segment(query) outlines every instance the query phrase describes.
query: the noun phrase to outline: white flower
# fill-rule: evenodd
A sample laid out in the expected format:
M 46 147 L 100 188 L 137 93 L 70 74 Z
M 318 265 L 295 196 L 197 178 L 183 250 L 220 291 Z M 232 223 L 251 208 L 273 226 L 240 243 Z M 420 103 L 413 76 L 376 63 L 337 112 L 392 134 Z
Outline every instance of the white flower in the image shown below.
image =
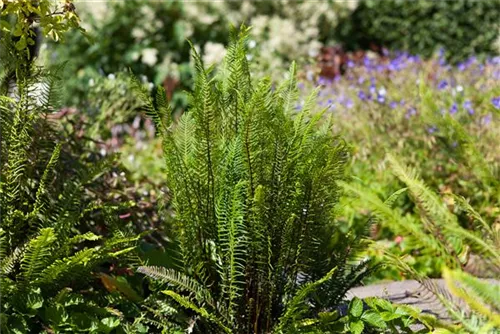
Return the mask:
M 143 39 L 145 36 L 146 38 L 146 32 L 142 29 L 139 27 L 134 27 L 131 33 L 134 38 L 138 40 Z
M 150 66 L 154 66 L 157 62 L 157 60 L 158 50 L 154 48 L 146 48 L 142 50 L 141 54 L 143 63 Z
M 204 47 L 203 62 L 207 65 L 217 64 L 221 63 L 226 53 L 226 50 L 223 44 L 217 43 L 207 42 Z
M 107 75 L 109 76 L 107 76 L 109 80 L 115 80 L 116 78 L 115 74 L 111 73 L 109 74 Z
M 461 92 L 465 89 L 460 85 L 458 85 L 456 88 L 457 92 Z

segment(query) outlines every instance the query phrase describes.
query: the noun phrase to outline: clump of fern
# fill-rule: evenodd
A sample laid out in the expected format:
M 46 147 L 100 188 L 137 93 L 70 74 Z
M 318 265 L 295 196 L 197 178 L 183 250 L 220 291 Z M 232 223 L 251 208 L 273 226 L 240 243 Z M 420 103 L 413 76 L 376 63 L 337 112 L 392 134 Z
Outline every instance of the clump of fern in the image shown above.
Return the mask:
M 312 93 L 302 110 L 295 110 L 297 96 L 295 64 L 291 67 L 288 79 L 278 87 L 273 87 L 269 79 L 253 82 L 249 72 L 246 54 L 246 42 L 249 30 L 243 27 L 239 32 L 233 31 L 224 65 L 216 74 L 213 68 L 205 69 L 197 52 L 193 48 L 193 56 L 196 72 L 194 90 L 188 110 L 175 122 L 171 116 L 172 111 L 161 88 L 154 100 L 137 84 L 163 142 L 167 180 L 175 210 L 174 239 L 178 246 L 176 257 L 178 264 L 172 268 L 140 266 L 139 271 L 164 283 L 163 292 L 179 307 L 187 311 L 191 319 L 190 329 L 200 333 L 259 333 L 300 331 L 301 319 L 313 317 L 338 305 L 348 289 L 361 279 L 367 271 L 366 263 L 349 264 L 360 241 L 354 238 L 335 243 L 335 208 L 339 195 L 337 181 L 344 178 L 344 169 L 348 153 L 342 140 L 333 134 L 331 119 L 324 120 L 323 113 L 314 113 L 316 91 Z
M 2 35 L 2 62 L 6 62 L 1 76 L 0 117 L 1 142 L 0 157 L 1 164 L 0 193 L 1 222 L 0 227 L 0 292 L 1 298 L 0 331 L 8 333 L 76 332 L 80 331 L 109 332 L 128 320 L 127 316 L 112 306 L 120 304 L 131 313 L 139 313 L 136 303 L 140 302 L 141 297 L 130 291 L 124 294 L 126 282 L 118 284 L 113 276 L 98 273 L 113 264 L 117 266 L 136 260 L 133 252 L 140 237 L 122 232 L 118 224 L 118 206 L 91 200 L 93 185 L 111 166 L 113 160 L 103 159 L 92 164 L 77 160 L 67 146 L 67 139 L 57 129 L 50 116 L 58 110 L 59 90 L 61 86 L 56 72 L 37 67 L 30 59 L 15 57 L 19 51 L 11 47 L 10 34 Z M 109 232 L 105 236 L 99 235 L 93 227 L 94 222 L 104 223 Z M 114 282 L 106 287 L 116 292 L 108 294 L 98 279 Z

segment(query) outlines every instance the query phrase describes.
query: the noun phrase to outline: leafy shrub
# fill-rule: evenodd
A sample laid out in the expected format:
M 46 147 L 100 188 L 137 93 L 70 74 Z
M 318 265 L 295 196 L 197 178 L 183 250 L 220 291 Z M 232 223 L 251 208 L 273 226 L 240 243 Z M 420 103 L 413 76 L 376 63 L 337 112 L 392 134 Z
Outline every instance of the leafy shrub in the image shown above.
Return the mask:
M 405 50 L 411 53 L 429 57 L 439 48 L 444 48 L 448 59 L 453 62 L 463 61 L 470 56 L 476 56 L 490 55 L 499 53 L 494 44 L 499 35 L 500 0 L 492 0 L 476 1 L 472 0 L 440 1 L 425 0 L 417 1 L 386 0 L 382 1 L 370 0 L 362 0 L 352 14 L 339 23 L 336 34 L 337 38 L 345 44 L 348 49 L 368 49 L 373 45 L 380 47 L 386 47 L 392 50 Z
M 339 194 L 336 182 L 343 178 L 347 152 L 342 141 L 331 133 L 331 120 L 321 123 L 321 113 L 313 115 L 315 92 L 301 112 L 295 113 L 295 102 L 297 95 L 294 65 L 287 81 L 274 90 L 267 78 L 254 85 L 249 74 L 246 53 L 247 30 L 242 28 L 239 38 L 235 32 L 222 70 L 215 76 L 203 67 L 200 56 L 193 49 L 196 72 L 195 85 L 190 108 L 174 123 L 163 92 L 159 89 L 155 104 L 145 90 L 141 91 L 163 140 L 168 185 L 172 192 L 175 213 L 174 238 L 178 245 L 178 265 L 172 268 L 140 267 L 139 271 L 166 284 L 162 292 L 189 315 L 192 329 L 198 332 L 297 332 L 301 331 L 301 319 L 314 317 L 339 305 L 346 291 L 367 273 L 366 263 L 362 262 L 352 267 L 348 264 L 359 242 L 345 237 L 334 243 L 335 227 L 333 221 Z

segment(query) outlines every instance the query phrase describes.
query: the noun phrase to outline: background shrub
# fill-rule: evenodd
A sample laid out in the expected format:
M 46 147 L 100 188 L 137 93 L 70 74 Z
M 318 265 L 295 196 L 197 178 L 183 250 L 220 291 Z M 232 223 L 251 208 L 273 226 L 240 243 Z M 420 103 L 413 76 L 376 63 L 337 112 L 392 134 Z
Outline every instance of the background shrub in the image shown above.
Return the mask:
M 342 20 L 334 33 L 335 37 L 349 49 L 369 49 L 372 44 L 394 50 L 405 50 L 411 53 L 429 57 L 440 47 L 445 49 L 447 58 L 453 62 L 461 61 L 472 55 L 486 55 L 498 53 L 495 44 L 500 28 L 500 0 L 490 0 L 476 1 L 472 0 L 438 1 L 427 0 L 413 1 L 389 0 L 362 0 L 351 15 Z

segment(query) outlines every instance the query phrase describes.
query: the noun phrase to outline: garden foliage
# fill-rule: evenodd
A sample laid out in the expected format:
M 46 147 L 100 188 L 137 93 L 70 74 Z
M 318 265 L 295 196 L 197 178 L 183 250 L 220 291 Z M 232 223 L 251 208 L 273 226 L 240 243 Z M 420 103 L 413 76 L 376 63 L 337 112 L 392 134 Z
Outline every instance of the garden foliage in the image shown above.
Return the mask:
M 454 63 L 464 61 L 471 56 L 486 56 L 499 53 L 498 39 L 500 28 L 500 1 L 494 0 L 475 1 L 471 0 L 439 1 L 426 0 L 412 1 L 390 0 L 361 0 L 354 11 L 340 22 L 334 34 L 338 40 L 342 41 L 349 50 L 369 49 L 373 46 L 385 47 L 391 50 L 405 51 L 427 57 L 431 56 L 440 48 L 445 48 L 447 59 Z

